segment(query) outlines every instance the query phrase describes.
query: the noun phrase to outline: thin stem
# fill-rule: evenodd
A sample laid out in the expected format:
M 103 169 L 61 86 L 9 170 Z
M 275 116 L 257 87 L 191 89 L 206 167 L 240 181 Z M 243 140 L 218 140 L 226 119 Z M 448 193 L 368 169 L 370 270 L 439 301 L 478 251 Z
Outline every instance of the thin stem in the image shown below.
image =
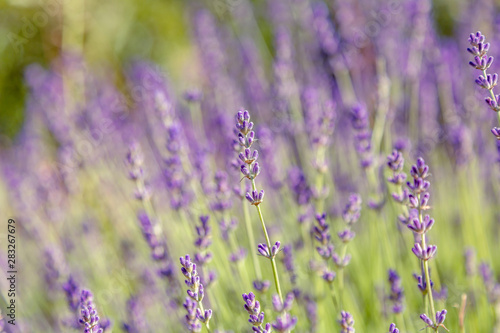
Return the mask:
M 339 299 L 340 307 L 343 308 L 343 301 L 344 281 L 344 271 L 345 267 L 341 267 L 341 268 L 339 271 Z M 341 259 L 342 264 L 346 255 L 347 249 L 347 244 L 345 244 L 342 249 L 341 258 Z
M 329 283 L 330 291 L 331 296 L 335 311 L 335 313 L 337 313 L 339 312 L 338 307 L 337 298 L 336 300 L 335 291 L 332 283 Z
M 244 217 L 246 230 L 248 235 L 249 243 L 250 241 L 251 246 L 254 246 L 256 244 L 253 229 L 251 225 L 250 216 L 247 203 L 246 202 L 242 202 L 243 206 Z M 252 260 L 256 276 L 258 280 L 262 280 L 262 274 L 256 251 L 250 251 L 252 255 Z
M 425 312 L 426 314 L 429 313 L 428 308 L 429 308 L 429 304 L 427 303 L 429 303 L 426 297 L 424 296 L 426 295 L 423 295 L 423 299 Z M 430 327 L 426 327 L 426 332 L 430 332 Z
M 402 332 L 407 332 L 405 321 L 404 317 L 402 312 L 401 312 L 396 316 L 399 318 L 398 327 L 399 325 Z
M 461 297 L 461 302 L 459 314 L 459 325 L 460 333 L 465 333 L 465 327 L 464 323 L 465 319 L 465 312 L 466 308 L 467 294 L 463 293 Z
M 435 310 L 431 284 L 430 275 L 429 271 L 428 260 L 421 260 L 423 267 L 425 277 L 426 287 L 426 291 L 428 298 L 428 303 L 430 304 L 431 312 L 431 317 L 433 321 L 436 314 Z M 425 233 L 421 235 L 421 246 L 425 252 L 426 246 Z M 422 214 L 422 210 L 419 204 L 418 211 L 418 217 L 421 224 L 423 221 Z M 421 201 L 421 195 L 419 192 L 417 195 L 417 199 L 420 204 Z M 426 303 L 426 315 L 428 312 L 428 307 Z M 437 333 L 437 328 L 433 330 Z
M 424 270 L 426 285 L 426 290 L 428 297 L 429 303 L 430 305 L 432 318 L 434 318 L 436 313 L 435 310 L 433 297 L 432 292 L 430 277 L 429 271 L 428 260 L 424 260 L 423 262 Z M 426 245 L 425 234 L 423 234 L 421 238 L 421 243 L 422 249 L 426 249 Z M 419 220 L 421 224 L 422 222 L 422 213 L 420 207 L 419 209 Z M 420 203 L 420 193 L 417 197 L 417 198 Z
M 316 199 L 316 212 L 321 213 L 323 210 L 324 199 L 322 195 L 322 191 L 324 182 L 324 174 L 323 170 L 320 169 L 319 166 L 323 165 L 325 161 L 325 148 L 324 146 L 320 146 L 317 150 L 316 155 L 316 164 L 318 168 L 317 171 L 315 182 L 315 189 L 316 187 L 318 197 Z
M 273 256 L 270 260 L 272 265 L 274 279 L 277 292 L 280 299 L 281 303 L 283 303 L 283 299 L 281 291 L 278 273 L 276 265 L 275 259 Z M 270 240 L 264 220 L 261 210 L 260 206 L 256 204 L 256 206 L 259 216 L 265 237 L 268 248 L 270 249 L 272 248 Z M 252 179 L 252 187 L 255 192 L 256 190 L 256 186 L 255 181 L 256 180 Z

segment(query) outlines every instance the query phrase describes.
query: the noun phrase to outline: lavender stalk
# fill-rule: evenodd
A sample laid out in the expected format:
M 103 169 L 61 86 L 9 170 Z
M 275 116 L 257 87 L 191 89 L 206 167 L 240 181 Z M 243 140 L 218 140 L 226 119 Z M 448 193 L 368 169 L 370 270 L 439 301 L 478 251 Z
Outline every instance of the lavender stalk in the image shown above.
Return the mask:
M 79 319 L 79 323 L 84 326 L 84 333 L 102 333 L 105 331 L 100 327 L 99 322 L 100 319 L 95 308 L 93 301 L 93 296 L 91 292 L 87 290 L 82 290 L 81 293 L 80 299 L 81 315 Z
M 258 192 L 255 179 L 261 171 L 259 165 L 256 161 L 258 157 L 257 149 L 252 152 L 250 148 L 255 141 L 255 133 L 253 130 L 253 122 L 250 121 L 250 115 L 248 111 L 244 110 L 240 110 L 237 114 L 236 119 L 236 126 L 238 138 L 238 143 L 244 148 L 244 152 L 239 154 L 239 158 L 244 164 L 241 165 L 241 173 L 252 182 L 252 193 L 247 193 L 246 197 L 249 202 L 256 207 L 265 237 L 267 245 L 259 244 L 259 253 L 269 259 L 272 267 L 276 290 L 281 301 L 283 300 L 275 258 L 276 255 L 279 251 L 280 242 L 276 242 L 274 246 L 271 243 L 260 206 L 263 200 L 264 194 L 264 190 Z
M 339 238 L 343 244 L 341 254 L 333 253 L 332 258 L 339 271 L 339 282 L 340 304 L 341 308 L 343 304 L 344 276 L 344 268 L 349 264 L 351 257 L 347 252 L 348 243 L 354 239 L 355 233 L 351 229 L 354 224 L 359 220 L 360 216 L 362 200 L 358 194 L 353 194 L 349 197 L 349 201 L 345 208 L 342 216 L 344 221 L 346 224 L 346 229 L 338 233 Z
M 202 301 L 204 297 L 204 287 L 196 269 L 196 264 L 192 262 L 190 256 L 186 255 L 185 257 L 180 257 L 181 271 L 186 278 L 185 282 L 188 287 L 187 293 L 190 299 L 194 301 L 199 306 L 196 310 L 196 317 L 200 322 L 204 323 L 208 331 L 210 332 L 209 322 L 212 315 L 212 310 L 210 309 L 205 310 Z M 191 325 L 192 332 L 196 332 L 195 330 L 198 326 L 196 322 L 193 318 L 194 305 L 187 298 L 184 306 L 187 312 L 188 325 Z
M 437 245 L 427 245 L 426 240 L 426 233 L 431 229 L 434 224 L 434 220 L 428 215 L 423 216 L 423 211 L 430 209 L 429 203 L 430 195 L 428 191 L 430 183 L 427 179 L 429 175 L 429 168 L 425 163 L 424 158 L 418 158 L 416 165 L 412 166 L 410 174 L 413 178 L 413 182 L 408 181 L 407 185 L 411 193 L 408 195 L 409 207 L 418 211 L 418 218 L 414 218 L 408 224 L 408 228 L 412 230 L 416 236 L 417 241 L 419 237 L 421 242 L 416 242 L 412 250 L 415 255 L 421 262 L 426 288 L 424 294 L 427 295 L 432 316 L 436 316 L 436 321 L 432 322 L 426 314 L 422 314 L 421 318 L 427 326 L 437 332 L 439 327 L 445 327 L 443 323 L 446 315 L 446 310 L 436 312 L 433 297 L 428 260 L 435 256 L 437 249 Z
M 474 56 L 474 61 L 470 61 L 469 63 L 472 67 L 481 71 L 482 73 L 475 81 L 478 86 L 489 91 L 490 96 L 485 99 L 486 104 L 497 114 L 498 121 L 500 126 L 500 95 L 495 95 L 493 90 L 498 82 L 498 73 L 491 74 L 487 74 L 486 70 L 492 65 L 494 58 L 487 55 L 490 45 L 491 44 L 485 42 L 485 36 L 479 31 L 474 34 L 471 33 L 468 40 L 471 46 L 466 50 Z M 491 131 L 496 138 L 500 140 L 500 127 L 493 127 Z

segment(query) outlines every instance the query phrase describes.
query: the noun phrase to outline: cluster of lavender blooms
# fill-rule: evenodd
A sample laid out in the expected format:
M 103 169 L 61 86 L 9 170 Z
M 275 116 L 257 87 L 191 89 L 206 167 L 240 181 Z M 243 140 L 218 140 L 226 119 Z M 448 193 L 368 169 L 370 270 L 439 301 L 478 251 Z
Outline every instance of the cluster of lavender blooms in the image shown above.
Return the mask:
M 84 333 L 102 333 L 105 331 L 100 326 L 99 321 L 100 319 L 95 308 L 93 301 L 93 296 L 91 292 L 87 290 L 82 290 L 81 293 L 80 299 L 81 315 L 79 319 L 79 323 L 84 326 Z
M 196 264 L 192 262 L 190 256 L 187 255 L 180 258 L 181 267 L 181 271 L 185 278 L 186 278 L 185 283 L 188 287 L 187 294 L 188 296 L 183 304 L 187 313 L 185 317 L 187 329 L 191 332 L 199 332 L 201 329 L 201 323 L 205 324 L 208 330 L 210 320 L 212 316 L 212 309 L 204 309 L 202 302 L 204 298 L 204 286 L 199 275 L 198 274 Z
M 415 242 L 411 252 L 420 260 L 421 275 L 414 274 L 418 283 L 418 287 L 424 297 L 428 296 L 428 302 L 432 314 L 436 319 L 434 323 L 424 312 L 420 317 L 427 327 L 432 328 L 436 333 L 439 327 L 445 327 L 444 322 L 447 310 L 435 311 L 433 292 L 433 283 L 430 277 L 430 270 L 428 261 L 434 257 L 437 251 L 437 245 L 427 245 L 427 232 L 431 229 L 434 224 L 434 220 L 428 215 L 423 215 L 424 212 L 430 209 L 429 203 L 430 195 L 428 191 L 430 187 L 430 183 L 428 177 L 430 176 L 428 164 L 427 166 L 423 158 L 418 158 L 416 164 L 411 167 L 410 172 L 412 180 L 407 182 L 408 192 L 398 193 L 393 194 L 394 199 L 398 202 L 407 204 L 410 209 L 417 212 L 411 216 L 405 217 L 401 220 L 405 221 L 408 228 L 413 231 Z M 394 151 L 388 158 L 388 167 L 392 170 L 393 174 L 388 180 L 394 184 L 400 186 L 406 177 L 402 172 L 404 160 L 400 152 Z M 399 277 L 391 270 L 389 274 L 389 279 L 391 283 L 391 299 L 395 304 L 394 309 L 401 311 L 401 304 L 402 291 L 399 285 Z
M 211 227 L 209 224 L 209 216 L 200 216 L 200 225 L 196 225 L 196 231 L 197 237 L 195 240 L 194 244 L 198 251 L 194 256 L 194 260 L 197 264 L 199 273 L 202 278 L 201 280 L 206 289 L 214 282 L 216 278 L 216 274 L 214 271 L 204 272 L 204 266 L 212 260 L 212 253 L 208 249 L 212 243 L 212 234 Z
M 166 277 L 171 283 L 176 283 L 173 274 L 173 265 L 169 253 L 166 240 L 164 236 L 160 225 L 155 219 L 155 212 L 150 200 L 152 195 L 151 191 L 147 185 L 143 167 L 144 157 L 141 147 L 137 142 L 133 142 L 129 147 L 126 160 L 129 168 L 129 178 L 135 182 L 136 186 L 135 198 L 142 203 L 144 210 L 138 211 L 137 216 L 143 236 L 151 250 L 151 257 L 158 265 L 158 273 L 162 276 Z
M 490 332 L 493 326 L 500 327 L 500 288 L 496 263 L 500 186 L 500 126 L 490 130 L 498 140 L 487 140 L 491 120 L 477 111 L 461 48 L 473 26 L 470 17 L 481 17 L 484 23 L 496 16 L 488 1 L 459 5 L 464 17 L 453 19 L 455 36 L 441 37 L 439 15 L 433 15 L 431 0 L 381 2 L 373 1 L 242 0 L 229 6 L 222 1 L 179 4 L 191 18 L 193 45 L 185 50 L 191 71 L 171 84 L 162 68 L 139 60 L 118 73 L 118 66 L 98 71 L 78 55 L 63 54 L 46 68 L 33 64 L 24 71 L 28 91 L 23 128 L 12 142 L 0 134 L 0 207 L 21 221 L 20 239 L 25 245 L 19 261 L 28 263 L 22 288 L 29 288 L 30 293 L 20 293 L 30 315 L 20 319 L 21 331 L 63 332 L 69 329 L 94 333 L 110 331 L 110 321 L 100 315 L 112 315 L 128 333 L 171 331 L 204 332 L 352 332 L 356 330 L 397 332 L 462 330 Z M 470 65 L 481 72 L 475 84 L 488 91 L 487 104 L 500 118 L 500 95 L 495 95 L 499 75 L 491 73 L 493 49 L 480 32 L 469 36 Z M 435 165 L 436 221 L 430 216 L 430 172 L 425 160 Z M 499 44 L 500 23 L 491 24 L 492 47 Z M 85 281 L 96 294 L 97 310 L 92 296 L 76 281 Z M 471 302 L 462 301 L 458 321 L 453 308 L 461 295 Z M 405 169 L 404 158 L 418 158 L 415 165 Z M 0 331 L 11 332 L 10 326 L 0 318 Z M 467 244 L 465 268 L 458 266 Z M 389 151 L 386 170 L 378 167 Z M 478 271 L 485 287 L 476 286 Z M 387 189 L 382 172 L 390 172 Z M 384 200 L 390 192 L 396 204 Z M 42 40 L 54 34 L 41 34 Z M 375 195 L 383 200 L 369 200 Z
M 354 320 L 352 316 L 349 312 L 343 311 L 341 313 L 341 319 L 339 320 L 339 324 L 341 328 L 340 332 L 343 333 L 353 333 L 355 332 L 354 325 Z
M 83 326 L 83 332 L 88 333 L 102 333 L 108 330 L 111 326 L 111 321 L 108 319 L 99 319 L 93 299 L 93 294 L 88 290 L 80 288 L 74 278 L 71 275 L 68 280 L 61 286 L 66 296 L 66 300 L 69 308 L 75 317 L 68 319 L 66 325 L 75 329 L 81 329 Z
M 271 323 L 264 323 L 265 315 L 263 311 L 261 311 L 260 303 L 252 292 L 249 293 L 242 295 L 244 302 L 245 302 L 244 307 L 247 312 L 248 312 L 249 316 L 248 320 L 252 327 L 253 332 L 262 333 L 271 333 Z
M 394 323 L 391 323 L 389 329 L 389 333 L 399 333 L 399 330 Z
M 370 167 L 373 163 L 373 158 L 371 148 L 371 132 L 370 128 L 368 112 L 365 106 L 360 103 L 352 108 L 351 116 L 352 126 L 355 132 L 355 148 L 359 155 L 360 161 L 362 168 L 366 169 Z
M 479 265 L 479 271 L 485 287 L 488 297 L 488 301 L 492 304 L 496 305 L 500 304 L 500 283 L 497 281 L 495 279 L 494 273 L 490 266 L 484 262 Z
M 487 74 L 486 70 L 490 68 L 493 63 L 494 57 L 487 55 L 490 48 L 490 44 L 486 42 L 485 36 L 479 31 L 474 34 L 472 32 L 468 39 L 470 46 L 467 51 L 474 56 L 473 61 L 469 61 L 469 65 L 483 73 L 474 81 L 478 86 L 489 91 L 490 96 L 485 98 L 486 103 L 490 109 L 497 113 L 499 124 L 500 126 L 500 95 L 495 95 L 494 90 L 498 83 L 498 73 L 491 74 Z M 496 138 L 500 140 L 500 127 L 494 127 L 490 130 Z
M 266 241 L 266 243 L 261 243 L 257 245 L 258 254 L 270 260 L 276 289 L 280 300 L 282 300 L 282 295 L 275 258 L 277 254 L 281 251 L 281 241 L 276 241 L 272 246 L 270 240 L 265 222 L 259 205 L 263 202 L 264 194 L 264 190 L 258 191 L 256 186 L 255 179 L 260 173 L 260 168 L 257 159 L 259 154 L 256 149 L 252 151 L 251 148 L 256 139 L 253 129 L 254 123 L 250 121 L 250 113 L 246 110 L 239 110 L 236 116 L 236 127 L 235 132 L 238 138 L 234 142 L 235 146 L 239 145 L 243 151 L 237 156 L 242 163 L 240 169 L 243 176 L 252 182 L 252 192 L 247 192 L 245 196 L 249 203 L 256 207 Z M 250 243 L 254 240 L 250 238 Z
M 317 252 L 325 262 L 325 266 L 322 271 L 322 276 L 325 281 L 329 283 L 333 282 L 336 276 L 335 272 L 328 269 L 328 260 L 333 257 L 334 251 L 334 246 L 331 241 L 331 237 L 328 224 L 326 221 L 326 214 L 325 213 L 321 214 L 316 214 L 316 220 L 317 224 L 313 227 L 313 233 L 314 237 L 318 243 L 318 245 L 316 248 Z
M 402 282 L 400 277 L 395 270 L 390 269 L 388 273 L 388 280 L 390 284 L 390 290 L 389 299 L 392 303 L 392 312 L 396 314 L 401 313 L 404 309 L 404 291 L 402 286 Z

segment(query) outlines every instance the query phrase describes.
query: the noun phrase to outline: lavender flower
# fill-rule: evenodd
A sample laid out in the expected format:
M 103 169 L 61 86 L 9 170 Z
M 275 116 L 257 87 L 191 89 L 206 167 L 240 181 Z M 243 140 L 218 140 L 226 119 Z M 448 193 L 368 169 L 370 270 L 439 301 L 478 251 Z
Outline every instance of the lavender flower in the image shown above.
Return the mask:
M 99 322 L 99 317 L 95 308 L 93 301 L 93 297 L 90 291 L 86 290 L 82 290 L 81 293 L 80 303 L 81 311 L 81 315 L 79 319 L 80 324 L 85 326 L 84 333 L 103 333 L 104 329 L 100 327 Z
M 360 216 L 362 200 L 360 196 L 357 194 L 351 194 L 349 198 L 349 201 L 344 210 L 342 216 L 345 222 L 349 227 L 351 226 L 359 220 Z
M 77 284 L 75 280 L 71 275 L 66 282 L 62 285 L 63 290 L 65 294 L 67 302 L 72 312 L 76 312 L 79 306 L 80 302 L 79 286 Z
M 126 306 L 127 312 L 127 322 L 122 324 L 123 329 L 128 333 L 138 333 L 150 330 L 149 329 L 143 310 L 143 304 L 141 304 L 139 296 L 133 296 L 128 299 Z
M 258 254 L 269 259 L 274 259 L 279 252 L 281 251 L 280 246 L 281 245 L 279 241 L 277 241 L 271 248 L 271 249 L 265 244 L 258 244 Z
M 315 239 L 319 242 L 320 246 L 316 247 L 317 251 L 323 259 L 327 260 L 332 257 L 333 251 L 333 246 L 330 241 L 331 237 L 329 231 L 329 226 L 326 221 L 326 214 L 325 213 L 321 214 L 316 214 L 316 220 L 317 224 L 313 228 L 313 234 Z
M 352 126 L 355 132 L 355 146 L 357 151 L 360 158 L 361 166 L 365 169 L 369 168 L 373 163 L 373 158 L 371 148 L 371 134 L 369 122 L 369 118 L 368 113 L 365 106 L 361 104 L 357 104 L 352 108 L 351 115 L 351 120 Z
M 296 317 L 292 317 L 290 314 L 286 313 L 282 315 L 278 317 L 277 317 L 276 321 L 272 324 L 273 329 L 277 332 L 282 332 L 282 333 L 286 332 L 290 332 L 295 326 L 297 322 L 297 318 Z
M 443 327 L 444 329 L 448 330 L 444 325 L 444 321 L 446 317 L 447 312 L 446 310 L 442 310 L 437 312 L 435 317 L 436 319 L 434 323 L 426 314 L 421 314 L 420 317 L 423 322 L 427 325 L 425 326 L 431 328 L 436 332 L 437 332 L 439 327 Z
M 334 254 L 334 247 L 331 243 L 331 237 L 329 231 L 329 226 L 326 221 L 326 214 L 325 213 L 321 214 L 316 214 L 316 220 L 317 224 L 313 228 L 313 235 L 317 242 L 319 242 L 319 246 L 316 249 L 318 253 L 323 259 L 325 265 L 321 267 L 321 273 L 323 280 L 330 284 L 333 282 L 336 276 L 336 273 L 328 269 L 328 261 Z
M 185 320 L 186 327 L 189 332 L 201 332 L 202 325 L 201 324 L 197 316 L 197 303 L 193 300 L 188 297 L 187 296 L 183 305 L 186 311 Z
M 293 256 L 292 250 L 292 246 L 293 245 L 289 244 L 283 247 L 283 255 L 281 259 L 287 272 L 289 273 L 290 277 L 290 281 L 294 286 L 296 283 L 297 277 Z
M 348 245 L 355 236 L 355 233 L 351 229 L 354 224 L 360 219 L 362 199 L 359 194 L 351 194 L 342 215 L 343 219 L 346 224 L 346 228 L 338 233 L 338 236 L 342 244 L 341 254 L 337 254 L 335 251 L 332 255 L 333 262 L 339 270 L 339 286 L 340 304 L 343 305 L 344 283 L 344 269 L 349 263 L 351 259 L 351 255 L 346 253 Z
M 185 282 L 188 287 L 187 293 L 189 297 L 198 304 L 198 308 L 196 310 L 196 316 L 198 320 L 206 325 L 207 329 L 209 329 L 209 323 L 212 313 L 211 309 L 205 310 L 203 306 L 202 301 L 204 297 L 204 287 L 196 269 L 196 264 L 192 262 L 189 255 L 185 255 L 185 257 L 180 257 L 181 271 L 186 278 Z M 185 301 L 185 308 L 188 313 L 189 319 L 189 324 L 192 329 L 197 327 L 196 323 L 191 320 L 193 308 L 192 303 Z
M 158 223 L 150 218 L 146 213 L 142 211 L 138 213 L 138 217 L 142 234 L 151 250 L 151 258 L 159 265 L 158 274 L 165 277 L 174 285 L 176 285 L 176 281 L 174 277 L 173 267 L 166 244 L 166 240 L 162 234 L 161 229 Z
M 392 176 L 388 177 L 388 181 L 396 186 L 396 191 L 392 193 L 393 200 L 398 203 L 403 205 L 404 211 L 398 218 L 401 223 L 407 225 L 413 216 L 418 215 L 415 211 L 408 211 L 406 206 L 408 202 L 410 192 L 405 188 L 403 188 L 403 184 L 408 176 L 402 171 L 404 166 L 404 159 L 402 153 L 398 150 L 395 149 L 387 158 L 387 164 L 388 168 L 392 171 Z
M 403 288 L 401 284 L 401 279 L 395 270 L 390 269 L 388 273 L 388 278 L 390 285 L 390 290 L 389 299 L 392 303 L 392 311 L 397 314 L 402 312 L 404 308 L 403 302 L 404 300 L 404 293 Z
M 349 312 L 343 311 L 341 311 L 341 318 L 339 321 L 339 323 L 341 327 L 341 333 L 353 333 L 355 332 L 354 325 L 354 320 L 352 316 Z
M 151 195 L 149 187 L 145 183 L 143 167 L 144 157 L 140 146 L 136 141 L 129 146 L 129 150 L 127 154 L 127 161 L 129 168 L 129 175 L 130 179 L 135 181 L 137 189 L 135 195 L 138 200 L 145 201 L 149 200 Z
M 391 323 L 389 328 L 389 332 L 387 333 L 399 333 L 399 330 L 394 323 Z
M 493 62 L 493 57 L 488 55 L 490 44 L 485 42 L 485 36 L 479 31 L 474 34 L 472 32 L 468 39 L 470 46 L 467 51 L 472 54 L 474 58 L 469 63 L 472 67 L 481 71 L 482 73 L 475 81 L 478 86 L 489 91 L 490 96 L 485 99 L 486 104 L 488 105 L 490 109 L 497 113 L 498 120 L 500 125 L 500 95 L 495 95 L 493 88 L 498 84 L 498 73 L 491 74 L 487 74 L 486 70 L 489 69 Z M 496 138 L 500 140 L 500 128 L 494 127 L 491 131 Z
M 270 240 L 260 207 L 264 196 L 264 190 L 258 192 L 255 181 L 255 178 L 259 175 L 260 171 L 259 165 L 256 161 L 258 157 L 258 153 L 255 149 L 252 153 L 251 148 L 256 139 L 253 129 L 254 125 L 250 120 L 250 113 L 246 110 L 239 110 L 236 116 L 236 132 L 237 138 L 234 142 L 242 147 L 243 151 L 240 153 L 239 158 L 243 163 L 240 168 L 242 175 L 251 181 L 252 185 L 252 194 L 248 193 L 246 195 L 247 200 L 256 207 L 261 223 L 266 240 L 266 244 L 258 244 L 258 253 L 270 260 L 273 271 L 276 289 L 281 300 L 282 296 L 275 259 L 276 254 L 280 251 L 280 243 L 279 241 L 272 245 Z M 251 241 L 253 240 L 250 231 L 251 227 L 247 225 L 247 229 Z
M 401 152 L 397 150 L 393 150 L 392 154 L 387 157 L 387 165 L 392 172 L 394 172 L 392 176 L 388 178 L 388 181 L 396 185 L 401 186 L 406 179 L 406 173 L 402 172 L 404 165 L 404 160 L 403 156 Z
M 421 292 L 423 296 L 427 295 L 428 290 L 424 271 L 422 266 L 422 273 L 423 274 L 419 275 L 415 273 L 413 275 L 414 278 L 417 282 L 417 286 L 418 288 Z M 433 290 L 434 284 L 432 280 L 433 279 L 430 279 L 431 283 L 431 288 L 429 289 Z
M 228 182 L 228 178 L 227 173 L 219 170 L 215 175 L 215 181 L 216 185 L 215 190 L 212 196 L 213 200 L 211 203 L 211 208 L 216 211 L 223 212 L 231 208 L 232 204 L 231 195 L 231 189 Z
M 267 291 L 269 289 L 270 285 L 270 281 L 264 280 L 257 280 L 253 282 L 253 284 L 254 288 L 259 292 L 263 293 Z
M 419 235 L 420 241 L 414 244 L 412 251 L 421 262 L 422 274 L 419 278 L 419 289 L 425 285 L 426 289 L 425 293 L 429 299 L 431 313 L 436 315 L 436 324 L 426 322 L 428 326 L 433 328 L 437 333 L 437 327 L 442 326 L 446 312 L 441 316 L 442 312 L 436 312 L 434 308 L 434 303 L 432 289 L 432 282 L 428 283 L 430 280 L 430 272 L 428 264 L 428 260 L 434 257 L 438 246 L 426 244 L 426 234 L 431 228 L 435 221 L 428 216 L 423 217 L 422 212 L 430 208 L 428 204 L 430 196 L 431 195 L 427 192 L 431 184 L 427 179 L 429 175 L 429 168 L 423 159 L 419 157 L 416 164 L 412 166 L 410 173 L 414 182 L 408 181 L 407 185 L 411 193 L 409 195 L 409 207 L 418 211 L 418 218 L 413 219 L 412 222 L 407 225 L 409 229 L 413 231 L 415 235 Z
M 264 194 L 264 190 L 262 190 L 259 192 L 253 190 L 250 195 L 250 193 L 247 193 L 245 197 L 252 205 L 257 206 L 261 203 L 263 202 Z
M 281 313 L 289 311 L 292 309 L 293 302 L 295 298 L 293 293 L 288 293 L 285 299 L 282 302 L 279 298 L 278 295 L 274 295 L 272 299 L 272 301 L 273 307 L 275 312 Z
M 243 247 L 241 247 L 237 249 L 236 252 L 230 254 L 229 259 L 232 262 L 240 262 L 245 259 L 245 258 L 247 255 L 247 250 Z
M 500 284 L 495 279 L 494 274 L 489 264 L 482 262 L 479 266 L 479 272 L 483 281 L 486 290 L 488 301 L 492 304 L 496 304 L 500 302 Z
M 313 192 L 311 188 L 308 183 L 304 173 L 301 168 L 295 166 L 288 170 L 288 175 L 287 179 L 295 201 L 299 206 L 305 206 L 309 203 L 313 196 Z
M 260 304 L 253 293 L 251 291 L 250 293 L 242 295 L 244 302 L 245 302 L 244 307 L 247 312 L 248 312 L 249 316 L 249 322 L 252 326 L 253 332 L 260 333 L 271 333 L 271 323 L 264 323 L 265 315 L 263 311 L 261 311 Z
M 197 237 L 195 240 L 195 246 L 201 250 L 205 250 L 212 244 L 211 229 L 208 222 L 209 222 L 209 216 L 200 216 L 200 220 L 201 224 L 196 226 L 196 229 Z

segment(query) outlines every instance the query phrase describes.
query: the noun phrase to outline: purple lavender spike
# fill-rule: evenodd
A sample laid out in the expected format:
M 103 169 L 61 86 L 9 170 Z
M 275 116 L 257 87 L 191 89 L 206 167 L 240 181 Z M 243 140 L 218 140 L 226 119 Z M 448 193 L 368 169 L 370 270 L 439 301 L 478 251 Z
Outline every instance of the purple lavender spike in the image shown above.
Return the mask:
M 341 311 L 341 319 L 339 320 L 339 324 L 341 328 L 341 333 L 353 333 L 355 332 L 354 325 L 354 320 L 351 314 L 350 313 L 345 311 Z
M 394 323 L 391 323 L 389 329 L 389 333 L 399 333 L 399 330 Z
M 402 312 L 404 308 L 403 301 L 404 303 L 404 291 L 401 283 L 401 279 L 395 270 L 390 269 L 388 273 L 388 278 L 390 285 L 390 290 L 389 299 L 392 303 L 392 312 L 397 314 Z

